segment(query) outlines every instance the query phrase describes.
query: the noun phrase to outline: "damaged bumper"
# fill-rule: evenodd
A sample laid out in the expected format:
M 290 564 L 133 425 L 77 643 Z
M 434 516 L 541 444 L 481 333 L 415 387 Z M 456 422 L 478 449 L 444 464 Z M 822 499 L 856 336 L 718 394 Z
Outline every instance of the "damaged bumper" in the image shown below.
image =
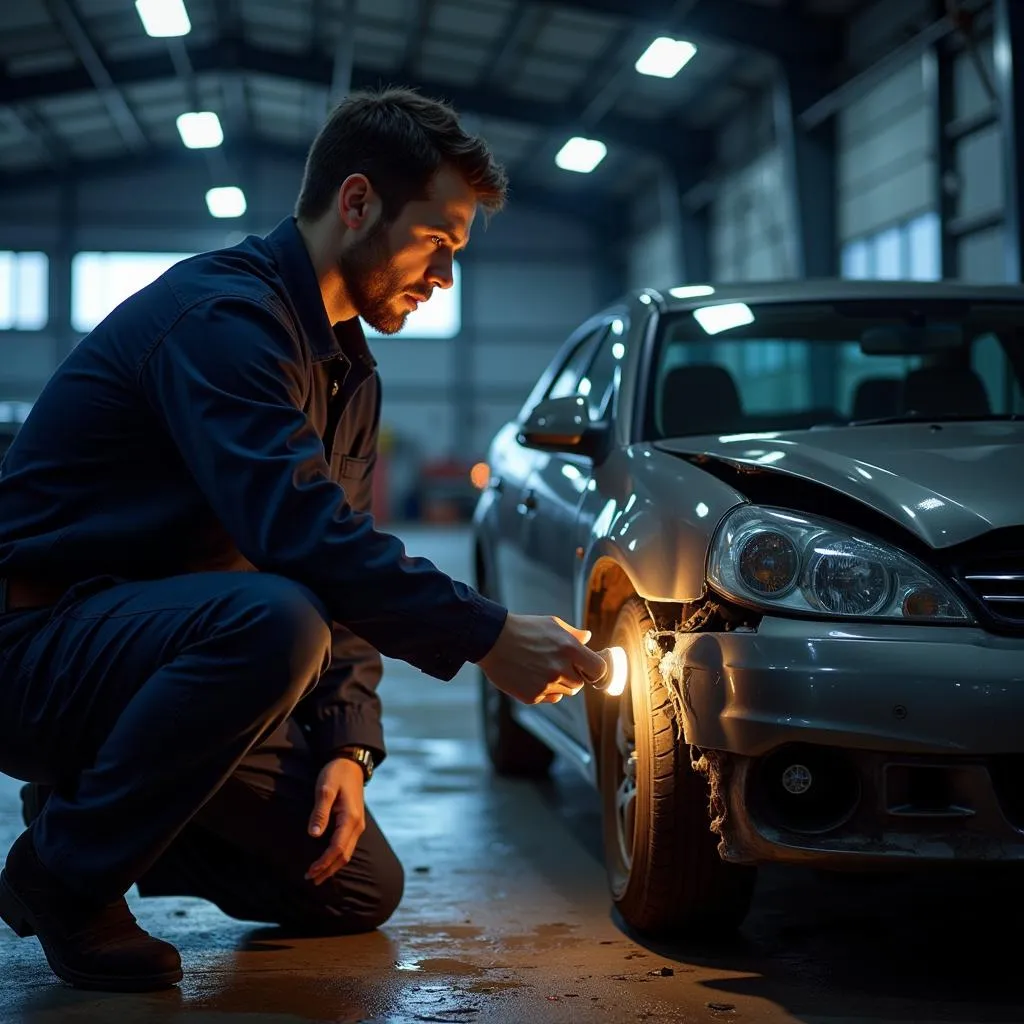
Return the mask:
M 662 663 L 662 672 L 673 685 L 687 741 L 697 752 L 696 767 L 709 775 L 722 856 L 736 862 L 784 861 L 834 866 L 885 861 L 1024 860 L 1024 639 L 993 636 L 977 629 L 815 623 L 765 618 L 756 631 L 681 635 Z

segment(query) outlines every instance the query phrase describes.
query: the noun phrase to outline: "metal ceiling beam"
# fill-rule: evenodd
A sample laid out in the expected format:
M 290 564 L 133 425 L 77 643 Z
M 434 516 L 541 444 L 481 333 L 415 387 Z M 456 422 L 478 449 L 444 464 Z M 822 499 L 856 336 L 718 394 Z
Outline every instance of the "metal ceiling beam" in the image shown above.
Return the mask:
M 415 76 L 415 70 L 425 37 L 431 23 L 436 6 L 436 0 L 409 0 L 411 7 L 403 55 L 399 65 L 398 78 L 411 78 Z
M 522 58 L 524 47 L 537 36 L 547 18 L 548 13 L 545 7 L 538 3 L 522 0 L 511 12 L 504 28 L 490 49 L 484 64 L 484 70 L 480 79 L 481 84 L 490 84 L 502 81 L 513 73 L 515 63 Z
M 256 47 L 236 37 L 223 39 L 212 45 L 186 48 L 196 74 L 242 72 L 289 79 L 329 89 L 334 71 L 332 57 L 322 52 L 293 54 Z M 405 83 L 419 87 L 425 94 L 447 99 L 460 111 L 575 134 L 577 111 L 566 110 L 563 104 L 522 98 L 489 89 L 419 79 Z M 685 131 L 658 121 L 644 122 L 630 118 L 608 115 L 601 122 L 602 137 L 608 142 L 678 160 L 686 158 L 690 140 Z M 76 69 L 12 77 L 0 81 L 0 104 L 38 101 L 89 90 L 94 86 L 87 73 Z M 114 87 L 176 78 L 175 65 L 168 54 L 152 54 L 145 57 L 108 61 L 106 67 Z M 393 82 L 393 77 L 357 65 L 352 71 L 352 89 L 373 88 Z
M 552 0 L 551 6 L 593 14 L 614 16 L 634 23 L 647 22 L 666 32 L 684 33 L 768 54 L 786 62 L 803 62 L 828 63 L 839 55 L 842 45 L 842 26 L 840 22 L 797 13 L 786 9 L 769 8 L 736 0 L 697 0 L 685 15 L 673 17 L 674 0 Z
M 124 181 L 142 173 L 170 169 L 202 175 L 204 160 L 202 151 L 176 147 L 150 147 L 140 154 L 79 161 L 59 169 L 33 169 L 0 175 L 0 188 L 6 196 L 71 183 L 109 181 L 121 187 Z M 621 217 L 609 208 L 606 195 L 599 193 L 591 196 L 559 189 L 546 189 L 528 182 L 513 182 L 510 188 L 509 209 L 526 206 L 542 209 L 609 230 L 621 222 Z M 299 167 L 303 166 L 307 155 L 307 147 L 254 138 L 226 141 L 222 147 L 226 159 L 233 165 L 253 166 L 259 159 L 268 157 L 291 161 Z M 268 211 L 256 209 L 250 212 L 257 216 Z
M 83 66 L 91 84 L 99 93 L 120 135 L 129 148 L 137 151 L 146 147 L 147 139 L 138 121 L 98 52 L 89 34 L 83 26 L 69 0 L 47 0 L 47 8 L 54 20 L 60 27 Z

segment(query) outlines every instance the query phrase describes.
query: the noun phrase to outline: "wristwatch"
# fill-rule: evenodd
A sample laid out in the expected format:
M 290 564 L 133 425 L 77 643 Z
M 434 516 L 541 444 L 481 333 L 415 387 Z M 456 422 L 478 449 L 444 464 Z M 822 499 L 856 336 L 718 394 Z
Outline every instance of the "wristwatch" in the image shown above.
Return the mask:
M 373 755 L 370 749 L 360 746 L 349 746 L 338 751 L 336 757 L 352 760 L 359 764 L 363 771 L 364 779 L 364 784 L 368 783 L 372 777 L 375 767 Z

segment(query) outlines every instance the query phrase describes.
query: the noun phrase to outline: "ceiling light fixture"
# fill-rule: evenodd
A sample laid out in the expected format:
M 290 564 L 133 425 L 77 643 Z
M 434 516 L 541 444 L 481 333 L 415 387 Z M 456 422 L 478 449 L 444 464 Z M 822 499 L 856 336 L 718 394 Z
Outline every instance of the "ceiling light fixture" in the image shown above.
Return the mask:
M 696 53 L 696 46 L 688 41 L 678 40 L 668 37 L 658 37 L 648 47 L 635 64 L 636 71 L 644 75 L 668 79 L 675 77 Z
M 556 165 L 564 170 L 582 173 L 591 173 L 604 158 L 607 152 L 607 146 L 601 141 L 577 136 L 569 139 L 559 151 L 555 158 Z
M 176 122 L 179 133 L 185 146 L 190 149 L 213 148 L 221 145 L 223 141 L 223 132 L 217 113 L 210 111 L 183 113 L 177 117 Z
M 184 5 L 184 0 L 135 0 L 135 5 L 146 33 L 152 37 L 162 38 L 188 35 L 191 29 L 191 23 Z
M 206 194 L 206 202 L 211 215 L 218 218 L 230 218 L 239 217 L 245 213 L 247 206 L 245 196 L 242 190 L 235 186 L 212 187 Z

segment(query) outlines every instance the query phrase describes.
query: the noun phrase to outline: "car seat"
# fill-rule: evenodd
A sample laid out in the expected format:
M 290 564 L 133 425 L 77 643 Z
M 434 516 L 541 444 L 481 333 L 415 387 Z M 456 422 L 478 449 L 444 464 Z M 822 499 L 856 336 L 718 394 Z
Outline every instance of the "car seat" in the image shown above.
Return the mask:
M 949 367 L 929 367 L 911 371 L 906 377 L 903 390 L 903 407 L 905 412 L 925 417 L 948 414 L 967 416 L 984 416 L 991 412 L 989 401 L 983 381 L 973 370 Z
M 739 432 L 744 428 L 744 416 L 737 387 L 730 373 L 723 367 L 713 364 L 692 364 L 677 367 L 669 371 L 664 378 L 661 393 L 661 423 L 663 435 L 667 437 L 705 434 Z
M 898 415 L 902 410 L 902 403 L 904 383 L 900 378 L 873 377 L 864 379 L 856 387 L 853 400 L 851 419 L 855 421 L 877 419 Z

